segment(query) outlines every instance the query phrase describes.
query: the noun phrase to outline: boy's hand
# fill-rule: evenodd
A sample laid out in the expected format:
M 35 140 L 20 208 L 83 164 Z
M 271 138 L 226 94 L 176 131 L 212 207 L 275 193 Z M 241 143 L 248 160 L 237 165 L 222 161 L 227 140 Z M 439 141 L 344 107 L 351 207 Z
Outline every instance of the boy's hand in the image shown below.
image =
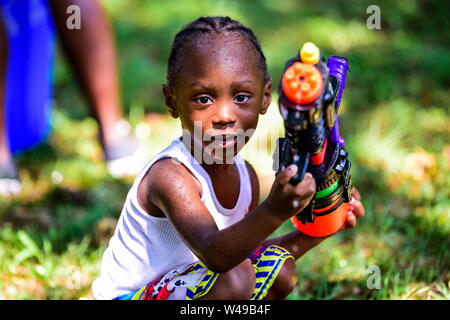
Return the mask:
M 365 209 L 361 201 L 361 196 L 359 192 L 356 188 L 353 187 L 352 192 L 352 199 L 349 204 L 349 210 L 348 214 L 347 219 L 343 228 L 343 229 L 348 228 L 352 228 L 356 226 L 357 220 L 358 219 L 364 217 L 365 213 Z
M 295 186 L 291 185 L 289 181 L 296 173 L 298 169 L 296 165 L 292 164 L 285 169 L 285 170 L 278 174 L 272 187 L 268 198 L 264 201 L 266 206 L 273 212 L 284 219 L 288 219 L 303 210 L 309 203 L 313 197 L 316 191 L 316 187 L 315 180 L 310 173 L 306 173 L 302 181 Z

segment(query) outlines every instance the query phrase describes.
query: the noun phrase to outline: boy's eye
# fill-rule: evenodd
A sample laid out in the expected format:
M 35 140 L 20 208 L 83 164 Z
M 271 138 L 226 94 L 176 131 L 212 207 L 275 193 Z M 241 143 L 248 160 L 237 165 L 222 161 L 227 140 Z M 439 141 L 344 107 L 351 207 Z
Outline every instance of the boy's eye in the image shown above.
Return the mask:
M 246 100 L 250 99 L 250 96 L 246 95 L 241 95 L 243 94 L 239 95 L 234 98 L 238 103 L 242 103 L 248 101 Z
M 212 100 L 212 99 L 206 96 L 204 96 L 194 99 L 195 102 L 202 104 L 207 104 L 213 101 Z

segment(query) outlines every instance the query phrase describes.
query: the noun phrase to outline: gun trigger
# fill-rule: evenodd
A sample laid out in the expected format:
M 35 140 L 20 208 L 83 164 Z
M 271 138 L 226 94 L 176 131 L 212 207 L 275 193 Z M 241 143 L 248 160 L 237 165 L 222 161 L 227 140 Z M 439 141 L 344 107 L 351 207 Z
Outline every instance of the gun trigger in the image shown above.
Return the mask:
M 272 168 L 276 173 L 276 174 L 282 171 L 289 165 L 292 163 L 292 159 L 289 156 L 290 150 L 287 138 L 283 137 L 285 138 L 278 138 L 276 144 L 276 148 L 274 154 L 272 155 L 273 163 Z
M 312 203 L 310 203 L 298 214 L 296 216 L 299 221 L 301 221 L 301 223 L 305 225 L 308 223 L 314 223 L 315 219 L 315 216 L 312 209 L 313 206 Z

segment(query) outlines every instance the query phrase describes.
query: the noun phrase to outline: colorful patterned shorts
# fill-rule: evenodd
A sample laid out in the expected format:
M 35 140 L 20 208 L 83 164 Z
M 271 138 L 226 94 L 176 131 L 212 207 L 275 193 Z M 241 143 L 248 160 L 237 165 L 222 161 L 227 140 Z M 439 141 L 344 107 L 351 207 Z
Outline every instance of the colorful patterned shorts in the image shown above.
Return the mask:
M 151 282 L 139 290 L 135 292 L 128 293 L 115 298 L 112 300 L 192 300 L 200 298 L 208 293 L 220 274 L 210 270 L 201 262 L 195 262 L 195 263 L 179 268 L 170 271 L 161 277 Z M 249 258 L 255 271 L 256 279 L 256 285 L 251 300 L 263 300 L 276 278 L 286 260 L 293 257 L 288 251 L 278 246 L 271 245 L 269 246 L 259 247 Z

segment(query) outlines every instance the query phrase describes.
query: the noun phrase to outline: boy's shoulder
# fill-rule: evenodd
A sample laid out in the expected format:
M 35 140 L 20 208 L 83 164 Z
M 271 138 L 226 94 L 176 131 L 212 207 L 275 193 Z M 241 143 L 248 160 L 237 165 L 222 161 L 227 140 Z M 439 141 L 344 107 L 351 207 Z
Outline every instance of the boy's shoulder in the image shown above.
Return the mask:
M 149 182 L 157 187 L 160 186 L 164 187 L 168 185 L 177 186 L 181 184 L 184 185 L 190 185 L 194 184 L 201 193 L 201 184 L 192 172 L 181 162 L 174 158 L 167 157 L 157 160 L 148 171 L 148 175 L 150 179 Z
M 180 190 L 180 189 L 196 191 L 201 198 L 202 189 L 201 184 L 197 179 L 185 165 L 173 158 L 165 157 L 154 162 L 142 179 L 138 187 L 137 194 L 138 200 L 141 205 L 145 207 L 147 212 L 155 212 L 155 205 L 157 208 L 161 198 L 167 198 L 177 193 L 173 190 Z

